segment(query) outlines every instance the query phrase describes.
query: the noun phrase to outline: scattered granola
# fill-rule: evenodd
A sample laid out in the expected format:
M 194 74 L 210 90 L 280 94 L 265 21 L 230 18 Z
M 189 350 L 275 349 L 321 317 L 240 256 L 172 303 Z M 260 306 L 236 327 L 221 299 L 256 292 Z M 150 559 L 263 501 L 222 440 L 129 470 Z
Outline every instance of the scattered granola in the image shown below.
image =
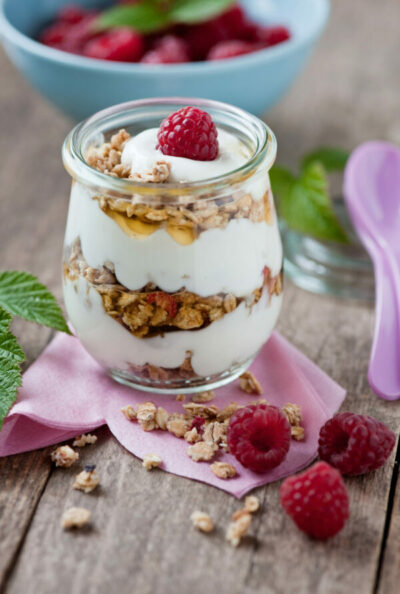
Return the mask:
M 206 391 L 195 394 L 192 397 L 192 402 L 197 403 L 206 403 L 214 399 L 215 395 L 214 391 L 210 390 L 211 391 Z
M 296 404 L 291 403 L 287 403 L 286 405 L 282 407 L 282 411 L 285 415 L 288 421 L 291 426 L 298 426 L 301 424 L 302 420 L 301 407 Z
M 299 426 L 295 426 L 291 427 L 291 437 L 297 441 L 300 441 L 304 440 L 305 436 L 305 431 L 303 427 Z
M 208 443 L 219 445 L 222 441 L 226 441 L 227 426 L 225 423 L 221 423 L 217 421 L 212 421 L 205 425 L 203 433 L 203 440 Z
M 73 446 L 78 447 L 80 448 L 90 444 L 90 445 L 96 443 L 97 439 L 97 435 L 87 434 L 83 434 L 80 436 L 76 437 L 73 443 Z
M 233 522 L 231 522 L 228 526 L 226 534 L 226 539 L 232 546 L 237 547 L 240 543 L 241 539 L 245 536 L 249 529 L 251 524 L 251 514 L 246 512 L 237 517 Z
M 192 460 L 196 462 L 205 461 L 210 461 L 214 456 L 218 448 L 218 446 L 214 444 L 205 442 L 204 441 L 200 441 L 190 446 L 187 450 L 187 454 Z
M 62 516 L 61 523 L 62 528 L 67 530 L 69 529 L 78 528 L 78 529 L 88 524 L 90 520 L 91 516 L 91 512 L 84 508 L 75 507 L 71 507 L 64 512 Z
M 282 406 L 282 411 L 285 415 L 288 421 L 291 426 L 291 434 L 292 438 L 298 441 L 302 441 L 305 437 L 305 429 L 301 426 L 302 420 L 301 408 L 297 404 L 291 403 L 287 403 L 283 408 Z
M 158 407 L 156 412 L 155 419 L 157 427 L 162 430 L 167 430 L 167 424 L 169 416 L 169 413 L 162 407 Z
M 96 465 L 87 465 L 83 471 L 76 476 L 75 482 L 72 487 L 77 490 L 80 490 L 86 493 L 90 493 L 99 485 L 100 479 L 96 469 Z
M 167 430 L 171 433 L 177 437 L 182 438 L 184 437 L 186 433 L 190 430 L 191 426 L 191 421 L 182 414 L 175 413 L 170 415 L 169 416 L 167 424 Z
M 214 530 L 214 526 L 213 522 L 211 518 L 207 513 L 200 511 L 195 511 L 191 514 L 191 518 L 194 527 L 203 532 L 208 533 Z
M 198 432 L 196 427 L 193 427 L 193 428 L 185 433 L 184 438 L 187 442 L 192 444 L 202 440 L 201 436 Z
M 257 511 L 258 511 L 260 507 L 260 503 L 259 499 L 255 496 L 250 495 L 245 498 L 244 508 L 246 512 L 253 513 Z
M 185 401 L 186 399 L 186 398 L 185 394 L 177 394 L 176 397 L 176 401 Z
M 152 170 L 146 172 L 138 173 L 132 172 L 128 177 L 129 180 L 140 182 L 157 183 L 163 183 L 167 181 L 170 174 L 170 170 L 171 166 L 169 162 L 165 161 L 157 161 L 154 166 Z
M 141 426 L 144 431 L 153 431 L 156 427 L 156 415 L 157 409 L 153 402 L 146 402 L 138 405 L 137 408 L 137 418 L 138 422 Z
M 241 389 L 246 392 L 250 394 L 262 394 L 263 391 L 261 385 L 252 373 L 246 370 L 239 378 L 239 384 Z
M 57 467 L 64 467 L 68 468 L 78 460 L 79 456 L 78 452 L 75 452 L 69 445 L 65 445 L 59 447 L 51 453 L 51 459 Z
M 216 461 L 216 462 L 212 463 L 210 467 L 212 472 L 219 478 L 223 479 L 227 479 L 235 477 L 237 473 L 235 467 L 230 464 Z
M 142 466 L 147 470 L 151 470 L 154 468 L 159 467 L 162 463 L 162 459 L 158 454 L 154 454 L 150 453 L 145 455 L 143 459 Z
M 217 420 L 221 422 L 222 421 L 229 420 L 230 418 L 233 414 L 239 407 L 237 403 L 235 402 L 231 402 L 224 408 L 220 410 L 217 414 Z
M 121 408 L 121 411 L 124 415 L 129 421 L 133 421 L 136 420 L 137 416 L 137 414 L 133 406 L 132 405 L 128 405 L 126 406 Z
M 218 408 L 214 405 L 209 406 L 205 404 L 191 402 L 183 405 L 186 412 L 193 416 L 203 417 L 207 419 L 211 419 L 215 418 L 218 413 Z

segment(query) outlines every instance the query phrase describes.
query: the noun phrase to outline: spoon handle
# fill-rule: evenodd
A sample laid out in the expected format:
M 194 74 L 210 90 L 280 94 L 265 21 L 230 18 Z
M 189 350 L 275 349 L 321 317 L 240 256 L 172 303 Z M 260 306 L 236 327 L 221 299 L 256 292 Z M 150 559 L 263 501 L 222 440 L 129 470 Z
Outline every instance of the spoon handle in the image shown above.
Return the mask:
M 387 400 L 394 400 L 400 398 L 400 309 L 398 305 L 400 294 L 400 287 L 397 287 L 398 271 L 393 271 L 393 264 L 382 250 L 378 249 L 373 254 L 375 273 L 376 296 L 375 301 L 375 328 L 370 360 L 368 375 L 369 382 L 374 391 L 381 397 Z

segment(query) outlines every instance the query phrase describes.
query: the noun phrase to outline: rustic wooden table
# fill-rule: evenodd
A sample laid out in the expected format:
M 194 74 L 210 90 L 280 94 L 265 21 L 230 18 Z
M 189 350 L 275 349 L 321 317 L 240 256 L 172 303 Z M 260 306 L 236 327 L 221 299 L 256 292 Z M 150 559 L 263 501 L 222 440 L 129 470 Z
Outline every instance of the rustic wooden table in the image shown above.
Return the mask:
M 279 483 L 256 490 L 262 501 L 262 512 L 256 516 L 251 535 L 237 551 L 225 543 L 221 531 L 209 538 L 191 529 L 189 515 L 196 508 L 206 509 L 223 526 L 239 503 L 219 490 L 158 471 L 146 474 L 138 461 L 102 429 L 97 445 L 82 451 L 83 457 L 98 463 L 102 478 L 102 490 L 90 498 L 69 488 L 74 470 L 62 472 L 52 470 L 47 449 L 0 460 L 0 590 L 9 593 L 131 593 L 214 592 L 234 594 L 294 592 L 308 594 L 398 593 L 400 577 L 400 486 L 397 482 L 395 452 L 385 467 L 371 475 L 346 481 L 351 500 L 351 519 L 340 535 L 326 543 L 313 542 L 299 532 L 281 510 L 278 499 Z M 321 143 L 352 147 L 369 138 L 400 139 L 399 107 L 399 43 L 400 3 L 396 0 L 334 0 L 331 23 L 306 71 L 283 102 L 267 117 L 279 140 L 281 163 L 294 164 L 303 152 Z M 32 91 L 1 53 L 0 58 L 0 238 L 1 268 L 18 268 L 36 273 L 61 299 L 60 258 L 70 182 L 60 162 L 60 145 L 71 125 Z M 374 316 L 371 307 L 310 295 L 287 284 L 284 310 L 279 321 L 282 333 L 349 391 L 343 409 L 373 414 L 399 433 L 400 404 L 382 402 L 371 393 L 366 376 Z M 94 528 L 90 533 L 62 533 L 59 519 L 66 506 L 85 503 L 93 510 Z M 14 326 L 32 362 L 52 337 L 49 330 L 18 322 Z

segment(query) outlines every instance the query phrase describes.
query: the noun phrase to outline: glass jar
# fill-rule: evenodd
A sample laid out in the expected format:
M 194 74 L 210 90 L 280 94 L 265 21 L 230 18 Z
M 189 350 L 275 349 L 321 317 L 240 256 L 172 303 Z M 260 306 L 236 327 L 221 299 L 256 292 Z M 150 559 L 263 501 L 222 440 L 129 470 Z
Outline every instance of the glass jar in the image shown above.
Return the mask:
M 63 163 L 73 179 L 65 241 L 63 269 L 64 297 L 67 313 L 76 333 L 87 350 L 115 380 L 142 390 L 190 393 L 220 386 L 239 376 L 248 366 L 269 337 L 277 321 L 282 301 L 282 248 L 268 175 L 276 154 L 276 140 L 270 129 L 259 119 L 237 108 L 213 101 L 170 98 L 130 102 L 104 110 L 77 126 L 68 136 L 63 147 Z M 237 136 L 249 156 L 242 166 L 225 174 L 191 183 L 151 183 L 114 177 L 89 166 L 85 159 L 90 147 L 101 145 L 122 128 L 133 136 L 150 128 L 157 128 L 166 116 L 189 104 L 208 111 L 218 128 Z

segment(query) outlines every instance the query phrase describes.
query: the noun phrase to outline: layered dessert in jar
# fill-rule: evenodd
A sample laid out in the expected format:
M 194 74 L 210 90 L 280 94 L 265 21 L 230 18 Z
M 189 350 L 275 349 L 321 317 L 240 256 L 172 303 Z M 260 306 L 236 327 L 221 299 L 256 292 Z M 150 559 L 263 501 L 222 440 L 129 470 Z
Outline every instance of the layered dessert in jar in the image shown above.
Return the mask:
M 263 122 L 243 111 L 227 105 L 206 100 L 160 99 L 133 102 L 105 110 L 74 129 L 66 140 L 63 151 L 64 163 L 73 180 L 65 241 L 63 272 L 65 306 L 74 330 L 89 353 L 117 380 L 144 389 L 189 392 L 223 384 L 242 373 L 269 337 L 276 323 L 282 303 L 282 250 L 268 174 L 276 154 L 276 142 L 272 133 Z

